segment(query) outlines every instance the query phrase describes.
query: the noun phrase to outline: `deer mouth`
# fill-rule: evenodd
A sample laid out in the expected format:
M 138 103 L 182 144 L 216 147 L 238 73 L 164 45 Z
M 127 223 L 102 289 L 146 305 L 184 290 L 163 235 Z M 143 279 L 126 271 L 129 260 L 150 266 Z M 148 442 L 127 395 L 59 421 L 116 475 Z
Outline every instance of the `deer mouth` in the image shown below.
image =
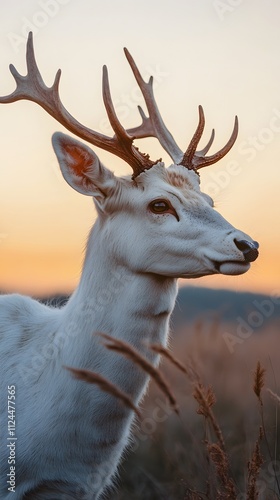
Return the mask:
M 229 261 L 217 262 L 217 261 L 214 263 L 216 271 L 220 274 L 229 275 L 238 275 L 246 273 L 249 270 L 250 266 L 250 262 L 246 261 L 230 260 Z
M 234 241 L 237 248 L 242 252 L 243 256 L 243 260 L 229 260 L 220 262 L 218 261 L 214 261 L 214 266 L 217 272 L 222 274 L 229 275 L 237 275 L 242 274 L 248 271 L 250 267 L 250 263 L 255 261 L 259 255 L 259 246 L 258 242 L 254 241 L 240 240 L 235 239 Z

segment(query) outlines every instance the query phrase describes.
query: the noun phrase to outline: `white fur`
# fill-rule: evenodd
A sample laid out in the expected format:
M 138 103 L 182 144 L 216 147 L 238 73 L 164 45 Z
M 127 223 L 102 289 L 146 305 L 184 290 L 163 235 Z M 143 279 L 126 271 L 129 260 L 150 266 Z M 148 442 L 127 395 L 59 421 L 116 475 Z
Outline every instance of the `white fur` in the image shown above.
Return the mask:
M 0 499 L 22 499 L 25 493 L 34 489 L 26 498 L 40 500 L 64 498 L 98 499 L 114 475 L 128 440 L 134 415 L 117 400 L 91 385 L 74 379 L 63 366 L 91 369 L 106 377 L 130 395 L 137 405 L 147 388 L 148 377 L 124 357 L 107 351 L 96 333 L 101 331 L 130 343 L 146 355 L 156 365 L 158 357 L 148 352 L 142 341 L 167 343 L 169 318 L 174 306 L 177 290 L 177 277 L 191 278 L 217 273 L 214 261 L 223 262 L 227 274 L 238 274 L 248 270 L 249 264 L 242 263 L 244 257 L 234 243 L 234 238 L 251 240 L 247 235 L 235 229 L 214 210 L 208 197 L 200 192 L 198 175 L 176 164 L 166 169 L 161 163 L 141 174 L 133 181 L 127 178 L 117 178 L 99 162 L 98 158 L 88 147 L 65 135 L 59 133 L 54 136 L 53 144 L 65 179 L 78 191 L 94 197 L 98 216 L 89 237 L 81 281 L 66 306 L 60 309 L 48 307 L 24 296 L 10 295 L 0 297 L 1 387 L 1 452 L 0 456 L 1 484 Z M 7 386 L 16 385 L 16 493 L 8 493 L 6 481 L 8 452 L 6 437 L 7 423 Z M 170 201 L 180 220 L 171 214 L 153 214 L 149 208 L 150 201 L 163 198 Z M 175 175 L 180 177 L 182 185 L 177 188 L 171 177 Z

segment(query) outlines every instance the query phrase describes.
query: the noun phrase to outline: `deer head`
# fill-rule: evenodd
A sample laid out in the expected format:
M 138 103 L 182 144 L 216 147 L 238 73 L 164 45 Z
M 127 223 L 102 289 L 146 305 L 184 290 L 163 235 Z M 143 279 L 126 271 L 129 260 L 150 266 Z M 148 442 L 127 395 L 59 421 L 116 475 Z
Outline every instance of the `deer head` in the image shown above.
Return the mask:
M 53 145 L 65 180 L 80 193 L 92 196 L 98 210 L 104 248 L 110 247 L 115 258 L 129 266 L 134 271 L 173 277 L 196 277 L 218 273 L 235 275 L 245 273 L 258 255 L 258 244 L 247 235 L 231 226 L 223 217 L 214 210 L 212 198 L 200 191 L 199 169 L 212 164 L 224 157 L 234 144 L 238 131 L 238 121 L 236 116 L 233 132 L 227 144 L 217 153 L 206 157 L 214 139 L 214 129 L 207 145 L 201 150 L 197 150 L 205 125 L 203 108 L 199 105 L 199 124 L 186 151 L 181 150 L 164 124 L 156 104 L 153 92 L 153 78 L 145 83 L 131 55 L 124 49 L 128 61 L 145 100 L 148 117 L 139 106 L 142 124 L 126 131 L 120 123 L 115 112 L 110 92 L 107 67 L 103 67 L 103 99 L 111 125 L 115 133 L 112 138 L 92 130 L 78 122 L 64 107 L 59 96 L 59 82 L 61 74 L 59 70 L 51 87 L 46 86 L 39 71 L 35 59 L 31 32 L 27 44 L 27 75 L 22 77 L 11 64 L 10 69 L 17 85 L 15 91 L 8 96 L 0 98 L 0 103 L 9 103 L 22 99 L 34 101 L 41 106 L 60 123 L 77 136 L 92 144 L 110 152 L 126 161 L 132 168 L 133 176 L 118 178 L 111 171 L 104 167 L 94 152 L 84 144 L 62 133 L 53 134 Z M 166 169 L 162 160 L 153 161 L 134 146 L 134 139 L 155 136 L 172 159 L 173 164 Z

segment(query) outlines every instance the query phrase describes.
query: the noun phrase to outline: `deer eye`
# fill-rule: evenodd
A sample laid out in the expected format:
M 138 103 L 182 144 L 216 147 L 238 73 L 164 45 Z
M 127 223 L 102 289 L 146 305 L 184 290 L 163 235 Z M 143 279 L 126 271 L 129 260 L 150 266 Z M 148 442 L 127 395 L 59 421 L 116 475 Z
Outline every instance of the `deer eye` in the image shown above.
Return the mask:
M 170 211 L 171 208 L 169 203 L 165 200 L 156 200 L 152 202 L 149 205 L 150 210 L 154 213 L 162 213 Z
M 153 201 L 149 204 L 149 208 L 152 213 L 159 214 L 168 214 L 166 213 L 173 215 L 179 222 L 179 218 L 177 213 L 173 206 L 167 200 L 163 199 L 158 199 Z

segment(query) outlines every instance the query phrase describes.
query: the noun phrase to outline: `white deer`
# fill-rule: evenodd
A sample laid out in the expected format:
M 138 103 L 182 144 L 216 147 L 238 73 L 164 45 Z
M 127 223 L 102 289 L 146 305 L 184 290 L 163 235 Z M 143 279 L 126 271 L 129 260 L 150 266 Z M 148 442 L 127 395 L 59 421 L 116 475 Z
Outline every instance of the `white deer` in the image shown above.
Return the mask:
M 49 307 L 30 298 L 15 294 L 0 297 L 1 381 L 1 499 L 99 499 L 111 482 L 128 441 L 134 413 L 117 399 L 96 387 L 74 379 L 64 367 L 68 366 L 92 370 L 115 383 L 138 405 L 147 387 L 149 377 L 128 360 L 107 350 L 101 342 L 97 332 L 105 332 L 113 337 L 130 343 L 156 365 L 159 360 L 157 354 L 147 353 L 146 342 L 167 344 L 169 318 L 177 296 L 177 278 L 195 278 L 212 274 L 238 275 L 246 272 L 258 255 L 258 244 L 247 235 L 236 229 L 214 210 L 212 199 L 200 191 L 198 169 L 219 161 L 234 144 L 238 129 L 237 118 L 230 141 L 216 154 L 205 156 L 213 142 L 214 132 L 204 150 L 196 151 L 204 126 L 203 108 L 199 106 L 199 124 L 186 152 L 182 152 L 163 123 L 154 99 L 151 77 L 148 83 L 143 80 L 129 52 L 125 49 L 126 56 L 145 100 L 149 116 L 140 108 L 142 125 L 126 131 L 117 119 L 111 99 L 106 66 L 103 73 L 103 97 L 108 116 L 115 134 L 112 139 L 84 126 L 69 114 L 60 101 L 58 89 L 60 74 L 58 70 L 53 86 L 49 88 L 44 84 L 35 60 L 31 33 L 27 43 L 27 76 L 21 76 L 14 67 L 10 67 L 17 85 L 13 93 L 0 99 L 1 104 L 23 99 L 35 101 L 71 132 L 92 144 L 111 152 L 126 161 L 133 168 L 133 176 L 119 178 L 102 165 L 95 153 L 84 144 L 62 133 L 54 133 L 53 145 L 64 179 L 76 190 L 93 198 L 98 215 L 89 236 L 80 283 L 66 305 L 60 309 Z M 153 162 L 133 145 L 133 139 L 155 136 L 174 161 L 167 169 L 161 161 Z M 8 394 L 15 392 L 16 409 L 16 439 L 8 439 Z M 11 446 L 15 445 L 15 493 L 7 488 L 13 488 L 8 460 Z

